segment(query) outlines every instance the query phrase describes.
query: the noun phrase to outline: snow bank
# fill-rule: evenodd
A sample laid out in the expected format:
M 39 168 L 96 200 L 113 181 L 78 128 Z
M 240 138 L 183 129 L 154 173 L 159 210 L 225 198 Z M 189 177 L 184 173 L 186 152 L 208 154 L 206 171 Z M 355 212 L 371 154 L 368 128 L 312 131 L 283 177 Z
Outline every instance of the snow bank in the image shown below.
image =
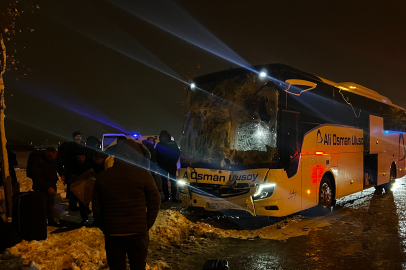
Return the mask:
M 230 219 L 236 219 L 235 223 L 239 223 L 239 217 L 225 217 L 218 216 L 213 218 L 209 218 L 194 222 L 189 221 L 182 213 L 176 210 L 161 210 L 156 223 L 150 232 L 152 237 L 156 237 L 167 244 L 174 245 L 181 245 L 186 243 L 200 241 L 207 238 L 238 238 L 242 239 L 259 238 L 279 240 L 284 240 L 294 236 L 304 235 L 308 233 L 310 227 L 315 227 L 313 220 L 303 220 L 302 216 L 298 215 L 286 218 L 267 226 L 262 226 L 258 229 L 231 229 L 236 226 Z M 230 229 L 224 229 L 217 220 L 221 218 L 227 218 L 226 226 L 232 228 Z M 268 219 L 265 217 L 252 217 L 250 222 L 259 222 L 260 219 Z M 317 227 L 326 225 L 326 223 L 320 223 Z M 301 230 L 304 225 L 307 230 Z M 245 227 L 252 227 L 250 224 Z
M 224 238 L 228 237 L 246 239 L 260 238 L 282 240 L 292 237 L 307 234 L 312 230 L 325 226 L 326 222 L 315 219 L 307 219 L 299 215 L 278 220 L 270 223 L 266 217 L 256 217 L 243 221 L 239 217 L 221 216 L 203 219 L 192 223 L 197 217 L 196 213 L 181 210 L 180 207 L 174 207 L 168 210 L 160 210 L 156 223 L 150 230 L 150 241 L 147 270 L 166 270 L 170 268 L 165 261 L 166 251 L 170 246 L 191 252 L 200 252 L 207 248 L 208 238 Z M 81 270 L 108 269 L 104 245 L 104 234 L 97 228 L 82 228 L 71 231 L 51 234 L 55 229 L 48 227 L 48 239 L 41 241 L 24 241 L 11 248 L 0 256 L 0 269 L 29 269 L 29 263 L 34 262 L 39 269 L 68 269 Z M 25 170 L 18 170 L 17 172 L 22 191 L 31 190 L 31 179 L 25 177 Z M 59 180 L 58 185 L 58 193 L 63 194 L 65 186 Z M 258 229 L 254 229 L 253 223 Z M 246 225 L 241 226 L 245 221 Z
M 13 269 L 24 269 L 32 260 L 39 269 L 62 269 L 85 270 L 108 269 L 104 244 L 104 235 L 98 228 L 87 228 L 83 227 L 76 230 L 55 234 L 49 234 L 53 230 L 49 230 L 48 239 L 41 241 L 24 241 L 9 249 L 0 257 L 0 266 L 6 266 L 4 261 L 8 261 L 8 268 Z M 170 269 L 168 265 L 161 260 L 152 262 L 147 266 L 146 270 L 159 270 Z

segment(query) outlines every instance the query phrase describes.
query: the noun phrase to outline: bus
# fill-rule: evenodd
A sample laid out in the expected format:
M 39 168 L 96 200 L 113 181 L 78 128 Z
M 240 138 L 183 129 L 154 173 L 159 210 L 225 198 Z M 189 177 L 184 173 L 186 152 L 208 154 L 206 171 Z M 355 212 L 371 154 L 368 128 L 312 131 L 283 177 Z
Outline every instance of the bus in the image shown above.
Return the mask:
M 180 198 L 187 206 L 212 211 L 233 209 L 246 211 L 256 216 L 267 216 L 282 217 L 310 208 L 330 212 L 337 199 L 375 186 L 377 192 L 389 192 L 396 178 L 404 177 L 406 168 L 405 159 L 406 149 L 405 144 L 406 114 L 404 109 L 394 104 L 387 98 L 372 90 L 352 82 L 336 83 L 282 64 L 269 64 L 247 68 L 230 69 L 195 78 L 189 87 L 184 106 L 184 125 L 180 140 L 181 156 L 181 167 L 177 173 Z

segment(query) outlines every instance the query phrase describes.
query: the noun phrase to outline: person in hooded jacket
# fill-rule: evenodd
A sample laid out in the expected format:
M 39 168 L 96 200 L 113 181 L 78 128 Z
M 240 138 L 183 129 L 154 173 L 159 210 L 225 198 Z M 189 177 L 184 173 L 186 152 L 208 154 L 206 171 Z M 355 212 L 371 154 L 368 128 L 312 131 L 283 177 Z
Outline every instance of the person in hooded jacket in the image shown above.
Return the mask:
M 38 191 L 42 193 L 46 196 L 46 211 L 48 222 L 48 226 L 54 226 L 58 227 L 60 225 L 54 219 L 54 202 L 57 190 L 57 186 L 56 186 L 58 179 L 58 173 L 61 177 L 62 181 L 65 179 L 64 172 L 61 160 L 56 149 L 49 147 L 39 155 L 36 156 L 33 161 L 33 175 L 32 179 L 33 183 L 32 188 L 34 191 Z
M 177 170 L 177 162 L 180 156 L 180 151 L 176 142 L 171 140 L 171 135 L 166 130 L 160 131 L 159 140 L 160 142 L 156 146 L 155 150 L 156 164 L 160 167 L 162 178 L 162 184 L 163 192 L 165 196 L 164 202 L 169 200 L 169 196 L 168 175 L 169 173 L 169 179 L 171 182 L 171 196 L 173 202 L 181 202 L 176 198 L 177 192 L 176 174 Z
M 103 232 L 105 236 L 105 245 L 107 261 L 110 269 L 115 270 L 126 270 L 126 256 L 127 254 L 131 270 L 138 270 L 145 269 L 149 242 L 149 236 L 148 231 L 153 225 L 159 212 L 160 202 L 160 197 L 157 188 L 149 171 L 143 166 L 145 159 L 145 152 L 141 145 L 132 140 L 126 139 L 118 142 L 117 147 L 117 157 L 112 167 L 98 174 L 95 183 L 92 201 L 93 210 L 95 222 Z
M 98 150 L 100 149 L 100 145 L 101 145 L 100 139 L 96 138 L 98 137 L 92 136 L 88 136 L 86 140 L 86 146 L 92 148 L 90 149 Z
M 88 136 L 85 143 L 86 147 L 86 156 L 88 159 L 92 159 L 96 151 L 100 150 L 100 141 L 97 137 L 93 136 Z

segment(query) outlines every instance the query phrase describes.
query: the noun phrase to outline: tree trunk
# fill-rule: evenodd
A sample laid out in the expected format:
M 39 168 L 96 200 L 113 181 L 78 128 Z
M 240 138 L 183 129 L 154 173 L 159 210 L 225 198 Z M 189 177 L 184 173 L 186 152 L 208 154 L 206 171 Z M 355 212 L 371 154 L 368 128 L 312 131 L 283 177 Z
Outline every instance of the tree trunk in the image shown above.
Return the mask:
M 3 204 L 2 208 L 4 208 L 3 211 L 5 211 L 8 218 L 11 218 L 12 214 L 12 185 L 11 178 L 9 174 L 9 169 L 8 156 L 6 148 L 6 144 L 5 127 L 4 123 L 5 115 L 4 116 L 5 104 L 4 95 L 5 89 L 4 85 L 3 76 L 6 70 L 6 48 L 4 42 L 3 37 L 0 33 L 0 44 L 1 60 L 0 83 L 0 148 L 1 156 L 0 154 L 1 166 L 1 171 L 3 182 L 4 191 L 5 197 L 5 205 Z

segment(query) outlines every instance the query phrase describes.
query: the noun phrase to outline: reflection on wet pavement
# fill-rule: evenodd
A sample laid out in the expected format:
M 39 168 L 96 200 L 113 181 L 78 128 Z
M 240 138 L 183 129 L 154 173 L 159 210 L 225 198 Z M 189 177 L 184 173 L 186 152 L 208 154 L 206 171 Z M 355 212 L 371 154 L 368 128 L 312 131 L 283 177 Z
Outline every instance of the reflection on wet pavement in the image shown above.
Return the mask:
M 255 238 L 246 240 L 228 238 L 212 239 L 207 243 L 210 248 L 203 254 L 198 254 L 187 257 L 187 261 L 195 261 L 195 263 L 186 263 L 183 268 L 179 268 L 174 265 L 174 269 L 198 269 L 206 259 L 222 258 L 228 260 L 230 264 L 230 269 L 246 270 L 261 269 L 386 269 L 401 269 L 405 266 L 406 230 L 406 178 L 397 180 L 393 192 L 386 192 L 381 195 L 374 195 L 374 187 L 338 200 L 337 205 L 331 214 L 321 217 L 303 216 L 298 222 L 298 228 L 305 231 L 309 231 L 308 235 L 289 237 L 284 240 L 271 240 Z M 308 220 L 315 222 L 304 226 L 299 226 Z M 325 227 L 318 227 L 316 223 L 325 223 Z M 219 218 L 226 223 L 228 218 Z M 278 231 L 285 231 L 284 227 Z
M 405 254 L 406 248 L 406 202 L 405 198 L 406 192 L 406 182 L 405 177 L 401 179 L 397 179 L 395 183 L 392 188 L 393 192 L 394 201 L 396 208 L 398 219 L 398 226 L 399 236 L 401 240 L 400 245 L 402 254 Z M 402 269 L 406 269 L 406 264 L 405 260 L 402 260 Z

